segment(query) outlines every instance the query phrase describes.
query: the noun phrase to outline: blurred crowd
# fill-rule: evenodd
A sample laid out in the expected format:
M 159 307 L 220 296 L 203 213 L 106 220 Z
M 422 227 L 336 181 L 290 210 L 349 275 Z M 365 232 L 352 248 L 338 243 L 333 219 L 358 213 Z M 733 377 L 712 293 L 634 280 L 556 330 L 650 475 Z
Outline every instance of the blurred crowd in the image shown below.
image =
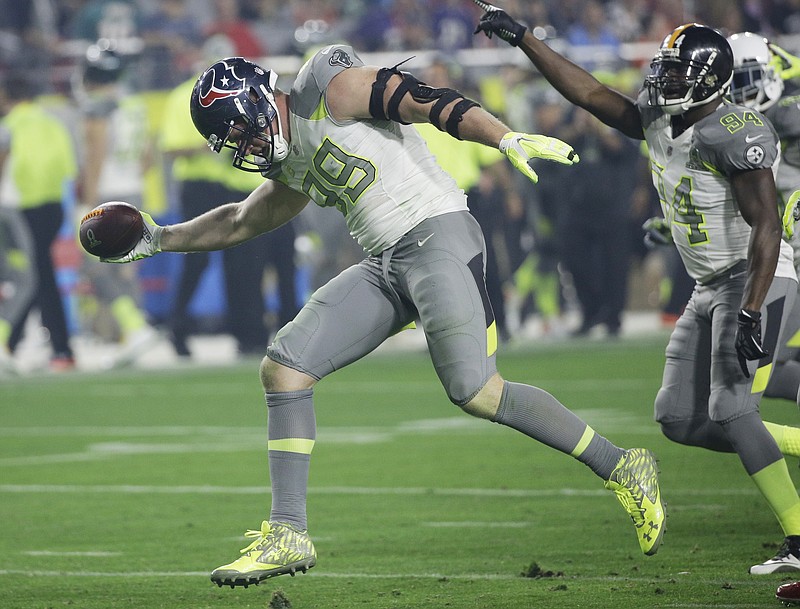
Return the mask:
M 470 207 L 486 231 L 491 296 L 501 338 L 507 341 L 531 335 L 620 334 L 623 311 L 630 307 L 661 310 L 665 324 L 676 318 L 692 286 L 668 251 L 651 252 L 643 244 L 642 222 L 660 213 L 645 154 L 637 144 L 562 101 L 514 51 L 472 33 L 483 10 L 467 0 L 0 0 L 0 111 L 4 117 L 0 151 L 7 162 L 0 186 L 0 209 L 19 209 L 31 225 L 31 259 L 50 250 L 51 271 L 32 263 L 39 297 L 23 310 L 39 310 L 54 369 L 75 366 L 70 337 L 83 336 L 120 346 L 112 366 L 130 363 L 154 340 L 168 340 L 179 357 L 191 357 L 191 335 L 206 332 L 230 332 L 241 354 L 261 354 L 277 328 L 291 318 L 312 290 L 363 255 L 346 233 L 344 222 L 311 205 L 289 226 L 220 255 L 166 255 L 128 266 L 104 265 L 80 252 L 74 236 L 81 215 L 104 200 L 126 200 L 146 210 L 162 223 L 191 217 L 222 203 L 242 198 L 261 179 L 229 168 L 227 159 L 210 153 L 192 127 L 188 114 L 188 91 L 202 69 L 220 56 L 242 55 L 288 75 L 317 47 L 335 42 L 351 43 L 366 61 L 388 66 L 413 56 L 409 69 L 431 85 L 455 87 L 501 117 L 515 130 L 556 136 L 572 144 L 582 161 L 574 167 L 542 166 L 539 185 L 530 184 L 497 154 L 488 154 L 421 126 L 435 154 L 468 194 Z M 800 46 L 800 0 L 504 0 L 500 5 L 614 88 L 635 96 L 657 44 L 675 25 L 695 20 L 729 33 L 748 30 L 779 40 L 794 53 Z M 61 122 L 72 148 L 49 155 L 24 155 L 13 141 L 46 147 L 22 120 L 8 120 L 26 104 L 35 105 Z M 32 322 L 28 318 L 0 327 L 0 338 L 12 354 Z M 57 204 L 64 221 L 45 235 L 31 209 Z M 29 193 L 26 180 L 47 181 L 51 177 L 60 195 Z M 54 305 L 41 273 L 52 272 L 61 302 Z M 0 240 L 5 260 L 21 246 Z M 0 289 L 1 314 L 10 291 Z
M 310 48 L 344 39 L 363 52 L 433 49 L 444 52 L 492 44 L 472 33 L 482 10 L 469 0 L 26 0 L 0 0 L 0 66 L 40 70 L 41 80 L 61 91 L 69 81 L 71 66 L 87 44 L 102 39 L 113 40 L 121 54 L 137 57 L 137 85 L 149 89 L 170 88 L 193 74 L 204 43 L 216 35 L 227 38 L 237 54 L 257 58 L 286 55 L 304 55 Z M 769 36 L 800 33 L 800 2 L 793 0 L 507 0 L 502 7 L 521 20 L 577 46 L 605 46 L 613 55 L 623 43 L 659 40 L 677 24 L 693 20 L 730 31 L 750 30 Z

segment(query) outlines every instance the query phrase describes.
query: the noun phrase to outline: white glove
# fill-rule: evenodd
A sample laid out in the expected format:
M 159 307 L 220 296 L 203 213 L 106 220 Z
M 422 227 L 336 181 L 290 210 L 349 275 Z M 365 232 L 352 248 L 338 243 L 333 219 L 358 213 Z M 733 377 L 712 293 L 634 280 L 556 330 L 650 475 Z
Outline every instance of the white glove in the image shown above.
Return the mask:
M 160 245 L 163 228 L 155 223 L 150 214 L 140 211 L 143 221 L 143 229 L 141 238 L 134 248 L 127 254 L 121 257 L 115 258 L 100 258 L 100 262 L 115 263 L 125 263 L 134 261 L 153 256 L 161 251 L 161 245 Z
M 536 135 L 514 132 L 509 132 L 503 136 L 499 145 L 499 150 L 504 153 L 515 167 L 536 184 L 538 180 L 538 176 L 531 166 L 531 160 L 538 158 L 553 161 L 563 164 L 570 165 L 579 162 L 579 157 L 570 145 L 556 138 L 542 135 Z

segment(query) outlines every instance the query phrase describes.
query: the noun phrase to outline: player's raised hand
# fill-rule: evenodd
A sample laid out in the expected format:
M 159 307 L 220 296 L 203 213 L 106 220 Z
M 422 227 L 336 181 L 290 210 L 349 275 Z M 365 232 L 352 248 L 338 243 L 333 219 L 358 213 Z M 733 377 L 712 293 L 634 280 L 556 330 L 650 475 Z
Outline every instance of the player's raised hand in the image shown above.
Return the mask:
M 796 78 L 800 76 L 800 58 L 789 53 L 780 47 L 773 43 L 769 43 L 768 46 L 780 59 L 780 64 L 778 67 L 777 72 L 782 80 L 788 80 Z
M 153 256 L 161 251 L 160 245 L 163 228 L 155 223 L 149 213 L 140 211 L 143 221 L 142 235 L 133 249 L 126 255 L 116 258 L 100 258 L 101 262 L 114 263 L 125 263 L 134 261 Z
M 536 184 L 538 180 L 538 176 L 531 166 L 533 160 L 539 158 L 564 164 L 569 165 L 579 162 L 579 157 L 570 145 L 556 138 L 542 135 L 535 135 L 516 132 L 509 132 L 504 135 L 499 145 L 500 151 L 504 153 L 515 167 Z
M 490 38 L 495 35 L 513 46 L 518 46 L 522 39 L 527 28 L 515 20 L 504 11 L 497 7 L 480 0 L 474 0 L 476 4 L 486 11 L 480 20 L 474 34 L 483 32 Z

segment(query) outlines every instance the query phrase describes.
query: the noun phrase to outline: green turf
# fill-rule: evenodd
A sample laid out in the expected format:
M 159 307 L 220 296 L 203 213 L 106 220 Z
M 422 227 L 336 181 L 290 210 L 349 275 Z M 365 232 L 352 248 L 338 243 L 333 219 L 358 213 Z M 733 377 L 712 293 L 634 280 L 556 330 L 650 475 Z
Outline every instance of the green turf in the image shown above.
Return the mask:
M 0 387 L 0 605 L 3 609 L 242 608 L 314 608 L 520 608 L 779 607 L 773 590 L 786 576 L 749 576 L 747 567 L 772 555 L 783 534 L 735 457 L 680 447 L 662 437 L 652 419 L 652 403 L 660 382 L 664 338 L 643 341 L 579 342 L 502 353 L 498 365 L 506 378 L 545 387 L 617 445 L 650 447 L 661 460 L 663 492 L 670 517 L 664 544 L 656 557 L 642 557 L 629 518 L 593 474 L 576 461 L 498 425 L 472 419 L 449 403 L 425 354 L 376 354 L 322 381 L 315 392 L 319 434 L 312 461 L 309 502 L 311 529 L 319 554 L 318 566 L 305 575 L 278 578 L 247 589 L 216 588 L 207 578 L 211 569 L 234 558 L 245 543 L 243 530 L 258 527 L 269 506 L 266 458 L 266 414 L 255 362 L 235 367 L 67 376 L 3 381 Z M 799 420 L 796 406 L 766 399 L 764 418 L 789 423 Z M 798 476 L 796 460 L 789 460 L 792 476 Z

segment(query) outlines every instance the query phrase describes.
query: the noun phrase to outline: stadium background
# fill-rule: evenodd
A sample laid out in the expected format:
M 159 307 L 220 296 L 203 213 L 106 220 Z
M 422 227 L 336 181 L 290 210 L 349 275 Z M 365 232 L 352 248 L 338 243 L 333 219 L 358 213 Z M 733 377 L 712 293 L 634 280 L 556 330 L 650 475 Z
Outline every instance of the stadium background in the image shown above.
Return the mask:
M 130 136 L 144 139 L 151 158 L 141 183 L 142 207 L 163 224 L 180 218 L 169 166 L 157 147 L 168 92 L 226 50 L 247 55 L 282 75 L 278 85 L 286 91 L 308 53 L 330 42 L 351 42 L 367 64 L 394 65 L 406 59 L 403 68 L 423 76 L 432 63 L 444 63 L 458 86 L 518 130 L 538 132 L 536 109 L 541 104 L 559 104 L 519 50 L 471 34 L 482 11 L 467 0 L 372 0 L 275 2 L 266 0 L 34 0 L 30 2 L 0 1 L 0 69 L 5 73 L 22 69 L 35 76 L 43 101 L 72 129 L 80 159 L 79 116 L 71 81 L 89 46 L 105 39 L 125 59 L 124 81 L 128 100 L 136 99 L 144 111 Z M 726 33 L 743 30 L 760 31 L 791 52 L 800 52 L 800 22 L 797 0 L 737 1 L 578 0 L 521 2 L 514 0 L 502 5 L 552 39 L 553 46 L 619 89 L 634 94 L 661 37 L 676 24 L 696 20 L 719 28 Z M 91 289 L 80 273 L 82 254 L 76 241 L 78 194 L 72 183 L 65 188 L 66 220 L 54 250 L 60 286 L 75 340 L 114 341 L 114 333 L 92 299 Z M 342 266 L 358 260 L 360 253 L 349 241 L 340 218 L 311 206 L 298 219 L 296 292 L 301 303 L 313 289 Z M 630 267 L 621 271 L 630 275 L 626 312 L 650 312 L 639 325 L 658 325 L 669 264 L 662 252 L 646 252 L 635 242 Z M 581 317 L 568 274 L 559 269 L 559 327 L 543 327 L 541 311 L 520 310 L 520 302 L 507 302 L 513 339 L 566 336 Z M 145 310 L 157 326 L 169 316 L 182 256 L 168 253 L 137 264 Z M 215 253 L 189 309 L 199 328 L 212 334 L 220 331 L 225 308 L 220 255 Z M 529 252 L 537 253 L 539 232 L 526 226 L 534 222 L 544 195 L 517 181 L 528 209 L 523 218 L 508 222 L 526 224 L 499 238 L 522 239 Z M 319 246 L 319 230 L 333 231 L 338 253 L 334 261 Z M 278 310 L 276 283 L 266 275 L 264 295 L 269 312 Z M 498 268 L 504 285 L 515 284 L 517 264 L 507 260 Z M 15 192 L 6 178 L 0 186 L 0 205 L 15 205 Z M 541 184 L 570 177 L 543 166 Z M 632 217 L 631 240 L 640 239 L 640 217 Z M 652 190 L 647 178 L 639 184 L 646 193 Z M 656 209 L 651 191 L 648 211 Z

